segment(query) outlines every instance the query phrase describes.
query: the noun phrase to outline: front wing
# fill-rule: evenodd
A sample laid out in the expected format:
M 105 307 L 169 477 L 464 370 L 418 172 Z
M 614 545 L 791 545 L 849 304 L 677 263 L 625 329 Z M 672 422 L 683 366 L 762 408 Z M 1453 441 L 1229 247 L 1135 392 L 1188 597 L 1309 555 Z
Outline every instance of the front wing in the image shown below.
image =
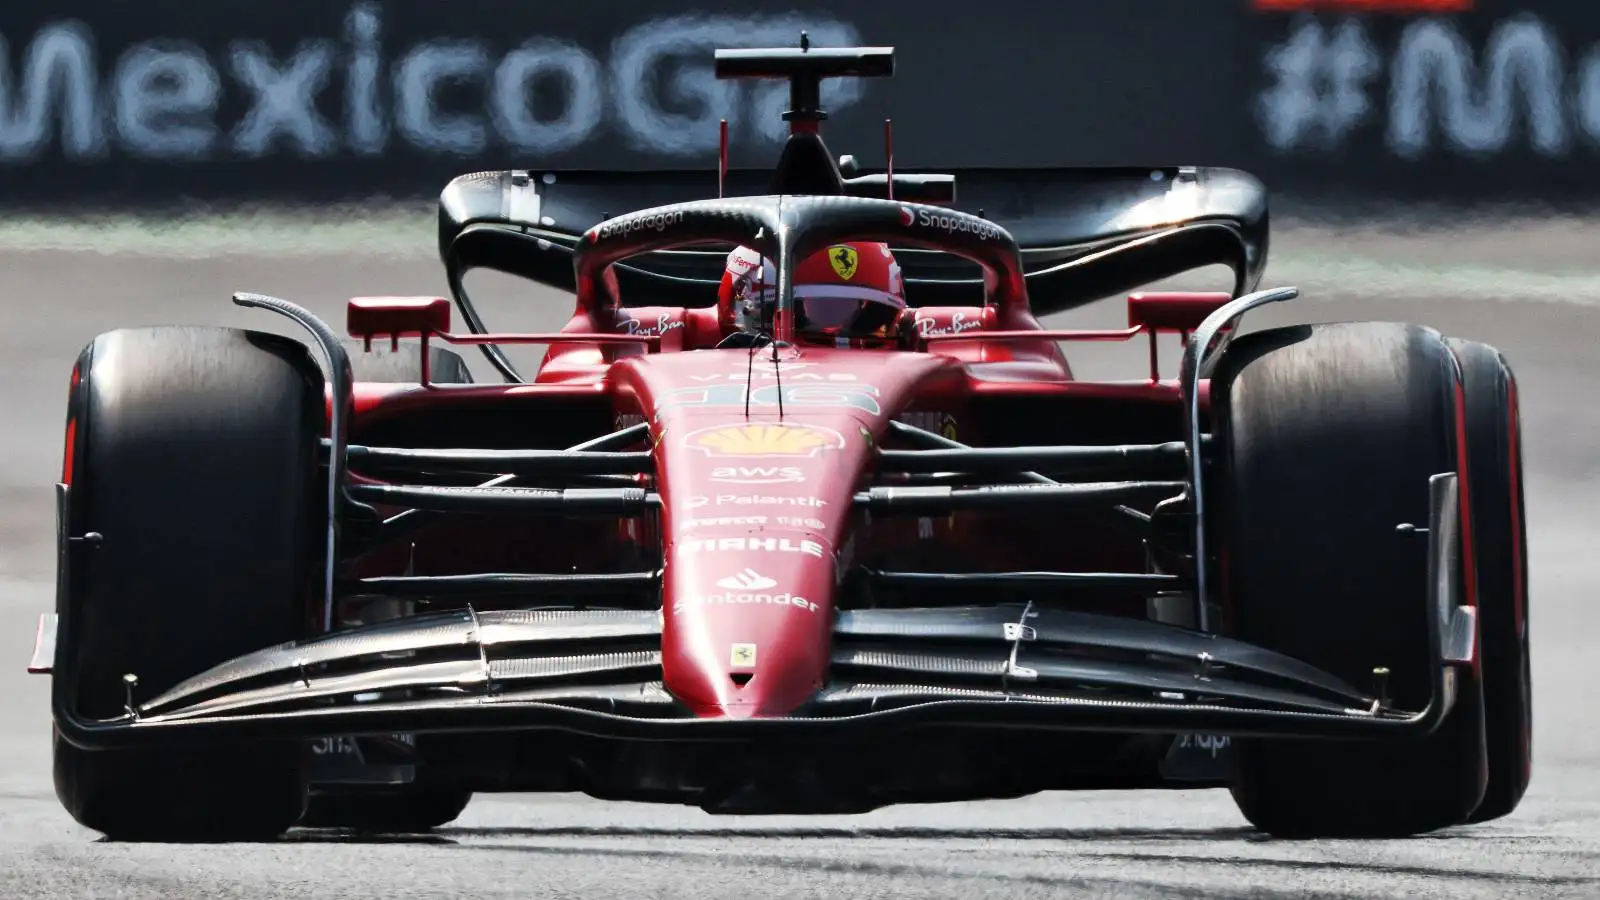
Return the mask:
M 739 740 L 767 735 L 832 734 L 918 725 L 1367 739 L 1404 739 L 1424 736 L 1441 724 L 1454 702 L 1457 668 L 1471 663 L 1476 642 L 1474 610 L 1459 604 L 1456 571 L 1458 504 L 1456 475 L 1433 478 L 1430 538 L 1432 660 L 1397 660 L 1395 664 L 1430 666 L 1432 694 L 1420 710 L 1393 709 L 1379 682 L 1369 692 L 1283 654 L 1216 635 L 1150 622 L 1026 604 L 851 610 L 836 614 L 831 682 L 791 716 L 734 720 L 695 716 L 661 686 L 661 611 L 527 609 L 436 614 L 383 622 L 257 651 L 216 666 L 146 701 L 134 700 L 137 673 L 130 673 L 126 712 L 115 719 L 93 720 L 79 716 L 69 699 L 77 695 L 72 668 L 56 670 L 52 699 L 56 724 L 66 741 L 89 749 L 241 738 L 317 738 L 329 735 L 556 730 L 620 739 Z M 71 621 L 51 622 L 59 646 L 71 646 Z M 1284 602 L 1293 602 L 1294 584 L 1285 584 Z

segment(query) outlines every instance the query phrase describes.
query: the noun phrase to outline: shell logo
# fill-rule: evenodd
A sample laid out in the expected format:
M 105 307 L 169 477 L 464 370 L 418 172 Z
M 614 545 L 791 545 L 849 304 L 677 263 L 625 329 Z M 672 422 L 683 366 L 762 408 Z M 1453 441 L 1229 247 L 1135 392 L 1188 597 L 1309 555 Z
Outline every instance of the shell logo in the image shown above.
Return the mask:
M 807 425 L 773 424 L 740 424 L 699 429 L 685 436 L 684 445 L 699 449 L 714 457 L 814 457 L 826 449 L 842 449 L 844 442 L 842 435 L 831 429 Z

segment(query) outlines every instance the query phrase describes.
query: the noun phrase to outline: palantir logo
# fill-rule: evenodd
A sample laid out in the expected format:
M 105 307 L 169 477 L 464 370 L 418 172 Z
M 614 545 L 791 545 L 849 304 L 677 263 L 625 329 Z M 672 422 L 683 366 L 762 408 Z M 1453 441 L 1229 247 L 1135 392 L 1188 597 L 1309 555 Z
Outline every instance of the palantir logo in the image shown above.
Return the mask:
M 749 567 L 734 575 L 723 578 L 716 582 L 716 586 L 730 590 L 745 590 L 750 591 L 766 589 L 777 585 L 776 581 L 760 574 Z

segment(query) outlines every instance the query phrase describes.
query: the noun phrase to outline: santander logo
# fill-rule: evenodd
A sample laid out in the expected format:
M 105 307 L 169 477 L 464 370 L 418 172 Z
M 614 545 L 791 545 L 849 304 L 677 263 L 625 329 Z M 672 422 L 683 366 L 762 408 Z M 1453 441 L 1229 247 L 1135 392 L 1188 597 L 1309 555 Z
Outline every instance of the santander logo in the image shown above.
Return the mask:
M 759 590 L 776 586 L 776 581 L 758 573 L 752 569 L 747 568 L 737 574 L 720 579 L 715 584 L 719 587 L 730 590 Z

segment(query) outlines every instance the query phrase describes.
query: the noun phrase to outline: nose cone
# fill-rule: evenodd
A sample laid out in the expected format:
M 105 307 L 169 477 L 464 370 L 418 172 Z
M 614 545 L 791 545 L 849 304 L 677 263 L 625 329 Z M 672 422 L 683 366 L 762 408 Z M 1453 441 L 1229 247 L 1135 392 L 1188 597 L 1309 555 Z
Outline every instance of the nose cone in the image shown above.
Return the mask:
M 673 418 L 657 450 L 664 471 L 665 533 L 663 672 L 667 689 L 704 715 L 738 717 L 787 715 L 822 688 L 829 665 L 837 569 L 835 552 L 858 472 L 871 445 L 870 434 L 848 411 L 730 419 L 724 414 Z
M 758 527 L 716 529 L 720 533 L 681 538 L 672 545 L 666 575 L 670 601 L 666 607 L 664 673 L 669 689 L 703 714 L 740 718 L 787 715 L 822 688 L 829 661 L 834 573 L 832 551 L 817 536 L 798 531 L 773 531 Z
M 617 366 L 618 381 L 638 399 L 640 410 L 651 423 L 661 499 L 664 560 L 662 669 L 666 689 L 701 716 L 740 718 L 789 716 L 815 696 L 828 678 L 839 566 L 850 561 L 846 525 L 854 492 L 889 416 L 902 407 L 919 380 L 946 365 L 929 356 L 793 347 L 754 354 L 741 350 L 657 354 Z

